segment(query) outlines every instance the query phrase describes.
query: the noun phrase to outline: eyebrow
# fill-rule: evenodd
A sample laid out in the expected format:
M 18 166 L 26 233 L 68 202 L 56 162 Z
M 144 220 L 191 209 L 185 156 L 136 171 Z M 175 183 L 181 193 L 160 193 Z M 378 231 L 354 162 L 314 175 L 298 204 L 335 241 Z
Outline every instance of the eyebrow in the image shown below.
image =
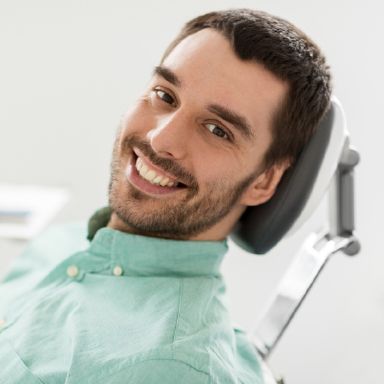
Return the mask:
M 246 118 L 226 107 L 216 104 L 211 104 L 208 106 L 208 110 L 234 126 L 246 139 L 250 139 L 254 138 L 254 134 Z
M 162 77 L 169 82 L 174 85 L 180 87 L 182 83 L 181 84 L 181 80 L 178 77 L 173 71 L 168 68 L 164 66 L 156 66 L 154 69 L 153 74 Z
M 234 126 L 240 133 L 244 138 L 249 139 L 254 138 L 254 134 L 252 130 L 250 125 L 245 117 L 228 108 L 218 104 L 211 104 L 207 106 L 207 110 Z M 157 66 L 154 68 L 153 75 L 159 76 L 163 78 L 172 84 L 176 86 L 180 87 L 182 83 L 180 79 L 173 71 L 168 68 L 164 66 Z

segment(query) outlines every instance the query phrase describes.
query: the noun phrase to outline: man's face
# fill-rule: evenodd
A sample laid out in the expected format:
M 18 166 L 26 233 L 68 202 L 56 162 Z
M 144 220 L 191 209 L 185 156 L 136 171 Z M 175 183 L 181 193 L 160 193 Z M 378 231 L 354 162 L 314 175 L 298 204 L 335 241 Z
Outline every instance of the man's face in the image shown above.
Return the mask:
M 266 200 L 265 189 L 276 175 L 272 175 L 263 169 L 263 158 L 271 143 L 271 128 L 273 117 L 286 93 L 287 85 L 257 63 L 242 61 L 235 56 L 229 43 L 220 33 L 206 28 L 186 38 L 171 52 L 157 69 L 145 93 L 125 115 L 114 148 L 109 198 L 114 214 L 109 225 L 130 232 L 166 238 L 212 240 L 224 238 L 248 205 L 256 205 Z

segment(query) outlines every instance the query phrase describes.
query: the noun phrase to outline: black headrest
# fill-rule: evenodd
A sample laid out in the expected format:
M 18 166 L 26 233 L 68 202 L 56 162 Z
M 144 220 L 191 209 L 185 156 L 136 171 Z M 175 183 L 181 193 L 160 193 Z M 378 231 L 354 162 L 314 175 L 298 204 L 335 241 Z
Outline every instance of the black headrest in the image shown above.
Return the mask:
M 314 134 L 301 153 L 294 166 L 287 170 L 283 176 L 274 195 L 268 202 L 258 206 L 247 208 L 235 227 L 231 235 L 232 240 L 241 247 L 252 253 L 259 254 L 263 254 L 267 252 L 278 243 L 296 221 L 303 209 L 311 193 L 317 177 L 329 143 L 333 125 L 335 118 L 335 105 L 333 104 L 320 123 Z

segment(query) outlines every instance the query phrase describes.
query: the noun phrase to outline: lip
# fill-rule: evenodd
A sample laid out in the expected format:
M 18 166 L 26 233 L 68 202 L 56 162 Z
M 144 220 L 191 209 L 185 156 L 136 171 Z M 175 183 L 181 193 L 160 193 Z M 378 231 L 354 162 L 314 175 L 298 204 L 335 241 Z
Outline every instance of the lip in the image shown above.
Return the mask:
M 131 158 L 127 165 L 125 170 L 125 174 L 127 178 L 131 185 L 142 192 L 148 195 L 155 197 L 159 197 L 168 195 L 173 194 L 179 191 L 182 191 L 186 189 L 186 187 L 165 187 L 158 185 L 153 184 L 148 181 L 144 179 L 139 175 L 135 165 L 136 161 L 136 157 L 131 155 Z M 136 151 L 135 154 L 137 156 Z

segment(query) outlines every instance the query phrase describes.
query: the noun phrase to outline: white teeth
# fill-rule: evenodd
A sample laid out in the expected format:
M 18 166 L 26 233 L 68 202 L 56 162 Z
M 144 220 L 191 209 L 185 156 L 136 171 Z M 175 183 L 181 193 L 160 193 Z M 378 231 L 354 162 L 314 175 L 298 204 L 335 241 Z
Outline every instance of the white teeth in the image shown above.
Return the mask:
M 149 169 L 148 168 L 145 164 L 143 164 L 140 170 L 140 175 L 144 177 L 146 173 L 147 173 Z
M 157 184 L 161 183 L 159 182 L 164 178 L 161 176 L 157 176 L 153 181 L 152 179 L 152 183 Z
M 161 186 L 164 186 L 168 184 L 169 182 L 170 181 L 168 177 L 163 178 L 159 183 Z
M 142 159 L 138 157 L 136 163 L 136 167 L 139 172 L 141 168 L 142 168 L 143 164 L 142 160 L 140 160 Z
M 153 184 L 170 187 L 175 186 L 177 186 L 177 182 L 172 181 L 167 177 L 159 175 L 153 170 L 148 168 L 144 163 L 140 157 L 138 157 L 136 161 L 136 168 L 140 176 L 146 180 Z
M 151 170 L 150 170 L 145 174 L 144 178 L 149 181 L 152 181 L 157 175 L 155 171 Z

